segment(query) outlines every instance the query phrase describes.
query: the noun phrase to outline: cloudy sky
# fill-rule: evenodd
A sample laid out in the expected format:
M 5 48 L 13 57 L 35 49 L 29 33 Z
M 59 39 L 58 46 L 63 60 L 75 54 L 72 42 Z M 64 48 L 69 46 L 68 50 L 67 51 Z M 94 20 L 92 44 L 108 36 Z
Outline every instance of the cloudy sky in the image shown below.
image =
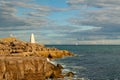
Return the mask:
M 0 38 L 7 37 L 11 34 L 20 39 L 25 41 L 29 41 L 29 37 L 33 32 L 35 35 L 36 41 L 45 44 L 73 44 L 77 43 L 82 44 L 120 44 L 120 0 L 0 0 Z

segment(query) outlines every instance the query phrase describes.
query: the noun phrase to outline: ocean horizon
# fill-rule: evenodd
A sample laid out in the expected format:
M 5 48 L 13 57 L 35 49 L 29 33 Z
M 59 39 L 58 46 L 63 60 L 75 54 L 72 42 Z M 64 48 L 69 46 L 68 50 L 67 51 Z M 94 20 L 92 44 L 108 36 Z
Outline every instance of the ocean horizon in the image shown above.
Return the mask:
M 120 44 L 77 44 L 79 45 L 73 44 L 45 44 L 45 46 L 120 46 Z

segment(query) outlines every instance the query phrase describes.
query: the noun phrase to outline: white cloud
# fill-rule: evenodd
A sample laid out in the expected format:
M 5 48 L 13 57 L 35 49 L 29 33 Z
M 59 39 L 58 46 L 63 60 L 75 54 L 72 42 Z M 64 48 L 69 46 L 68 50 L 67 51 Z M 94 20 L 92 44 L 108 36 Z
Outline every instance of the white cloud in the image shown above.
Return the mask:
M 0 22 L 1 20 L 0 25 L 0 27 L 10 27 L 14 26 L 12 27 L 21 26 L 38 26 L 45 25 L 50 22 L 49 21 L 49 20 L 43 17 L 46 16 L 48 15 L 48 11 L 50 11 L 50 8 L 46 6 L 43 6 L 32 3 L 29 3 L 29 1 L 25 0 L 24 1 L 12 0 L 11 1 L 7 0 L 6 1 L 2 0 L 0 2 Z M 21 11 L 18 11 L 21 9 L 27 9 L 25 10 L 29 9 L 29 12 L 20 12 L 24 14 L 17 14 Z M 39 16 L 41 18 L 35 18 Z
M 40 34 L 44 35 L 43 40 L 48 42 L 48 43 L 53 42 L 53 43 L 58 40 L 59 40 L 58 43 L 63 43 L 61 42 L 68 43 L 73 43 L 78 39 L 84 43 L 83 40 L 86 41 L 90 41 L 85 43 L 94 43 L 92 40 L 94 41 L 101 40 L 105 40 L 109 39 L 111 40 L 116 39 L 120 39 L 119 34 L 120 36 L 120 21 L 120 15 L 119 17 L 120 11 L 120 1 L 118 0 L 67 0 L 67 4 L 69 4 L 69 6 L 63 8 L 46 5 L 40 5 L 30 1 L 33 1 L 31 0 L 0 0 L 0 27 L 1 35 L 5 33 L 1 31 L 5 31 L 5 30 L 10 33 L 17 33 L 17 35 L 21 37 L 25 37 L 21 35 L 18 34 L 21 32 L 14 32 L 17 31 L 24 31 L 23 34 L 29 35 L 28 34 L 29 34 L 35 30 L 37 35 L 40 37 L 39 34 Z M 70 10 L 79 10 L 75 12 L 81 11 L 78 13 L 72 13 L 73 16 L 70 18 L 67 26 L 61 23 L 62 24 L 57 24 L 57 22 L 49 18 L 50 19 L 46 18 L 51 15 L 51 13 L 59 12 L 63 12 L 68 11 L 68 15 Z M 90 28 L 86 28 L 85 26 L 90 26 Z M 28 30 L 27 34 L 26 32 L 24 30 Z M 96 42 L 95 43 L 97 43 L 101 42 L 100 41 Z M 48 40 L 50 40 L 50 41 L 46 41 Z M 116 40 L 115 44 L 117 42 Z M 47 38 L 44 37 L 46 36 Z M 54 38 L 55 40 L 52 39 Z
M 71 5 L 71 6 L 76 5 L 84 5 L 88 6 L 101 7 L 112 7 L 119 6 L 120 2 L 119 0 L 67 0 L 67 3 Z
M 80 5 L 83 6 L 84 6 L 85 9 L 84 12 L 80 12 L 80 14 L 76 16 L 78 17 L 71 18 L 69 19 L 70 23 L 73 23 L 74 25 L 81 26 L 92 26 L 97 28 L 98 26 L 98 29 L 96 30 L 87 30 L 80 32 L 82 31 L 77 31 L 73 33 L 71 33 L 73 36 L 77 38 L 78 37 L 81 41 L 82 39 L 87 40 L 97 40 L 101 39 L 99 40 L 106 39 L 119 39 L 120 31 L 119 33 L 120 29 L 120 15 L 119 17 L 120 11 L 120 1 L 118 0 L 68 0 L 68 2 L 66 3 L 70 4 L 70 7 L 76 6 L 77 9 L 81 10 Z M 82 19 L 81 17 L 82 15 Z

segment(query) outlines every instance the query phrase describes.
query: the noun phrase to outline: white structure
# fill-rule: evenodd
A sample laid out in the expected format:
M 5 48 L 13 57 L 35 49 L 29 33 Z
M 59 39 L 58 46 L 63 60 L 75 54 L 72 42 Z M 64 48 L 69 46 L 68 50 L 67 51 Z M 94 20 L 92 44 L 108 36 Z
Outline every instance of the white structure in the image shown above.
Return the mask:
M 35 43 L 35 38 L 33 33 L 32 33 L 30 38 L 30 42 L 33 43 Z
M 10 37 L 14 37 L 13 34 L 10 34 Z

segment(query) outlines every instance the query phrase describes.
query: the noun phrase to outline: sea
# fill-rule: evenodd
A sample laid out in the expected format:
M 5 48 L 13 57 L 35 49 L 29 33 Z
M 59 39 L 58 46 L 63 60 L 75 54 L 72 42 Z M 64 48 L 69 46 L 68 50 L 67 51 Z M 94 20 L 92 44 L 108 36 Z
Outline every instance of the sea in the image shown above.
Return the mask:
M 47 47 L 55 47 L 62 50 L 68 50 L 73 53 L 78 55 L 76 56 L 70 57 L 66 57 L 59 59 L 55 60 L 55 62 L 60 64 L 64 67 L 63 72 L 64 73 L 70 72 L 70 71 L 74 73 L 75 75 L 72 80 L 120 80 L 120 45 L 47 45 Z

